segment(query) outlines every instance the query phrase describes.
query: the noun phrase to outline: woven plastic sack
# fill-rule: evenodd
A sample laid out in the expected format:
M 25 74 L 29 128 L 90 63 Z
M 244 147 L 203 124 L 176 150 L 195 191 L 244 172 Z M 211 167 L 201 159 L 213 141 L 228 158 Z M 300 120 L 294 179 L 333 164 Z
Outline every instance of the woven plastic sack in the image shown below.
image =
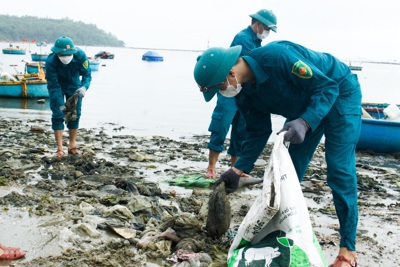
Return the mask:
M 203 174 L 189 174 L 180 176 L 173 178 L 166 181 L 171 185 L 187 187 L 197 187 L 206 188 L 213 184 L 216 180 L 215 179 L 205 178 Z
M 240 226 L 228 253 L 228 267 L 253 266 L 282 267 L 303 267 L 307 266 L 318 267 L 323 267 L 327 266 L 323 253 L 313 230 L 306 203 L 291 159 L 287 148 L 283 142 L 283 132 L 276 139 L 270 159 L 265 171 L 262 192 L 256 199 Z

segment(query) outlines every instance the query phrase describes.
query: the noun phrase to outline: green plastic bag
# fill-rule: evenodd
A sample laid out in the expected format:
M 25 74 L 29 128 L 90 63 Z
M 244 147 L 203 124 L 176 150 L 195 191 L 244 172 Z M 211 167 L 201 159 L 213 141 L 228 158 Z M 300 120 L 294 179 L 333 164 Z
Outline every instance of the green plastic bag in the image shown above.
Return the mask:
M 206 188 L 215 183 L 216 179 L 205 178 L 203 174 L 196 173 L 194 174 L 189 174 L 176 177 L 172 179 L 167 180 L 167 182 L 171 185 L 187 187 L 197 187 Z

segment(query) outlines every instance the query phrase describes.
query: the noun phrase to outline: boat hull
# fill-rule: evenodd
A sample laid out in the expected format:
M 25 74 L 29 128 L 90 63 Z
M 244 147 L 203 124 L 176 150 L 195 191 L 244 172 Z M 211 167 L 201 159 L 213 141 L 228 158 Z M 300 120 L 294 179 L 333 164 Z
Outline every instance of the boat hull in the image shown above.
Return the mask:
M 89 65 L 91 69 L 91 71 L 99 71 L 100 62 L 96 60 L 92 61 L 92 59 L 89 64 Z
M 103 51 L 101 51 L 96 54 L 95 55 L 95 59 L 99 58 L 102 59 L 114 59 L 114 54 L 113 54 L 109 52 Z
M 38 68 L 39 62 L 32 62 L 34 63 L 30 63 L 26 64 L 26 73 L 30 74 L 39 73 L 39 66 Z M 46 72 L 45 62 L 44 64 L 44 62 L 40 62 L 40 65 L 44 72 Z
M 39 69 L 38 64 L 30 63 L 31 64 L 26 64 L 26 73 L 30 74 L 35 73 L 39 73 Z M 46 67 L 44 63 L 41 63 L 40 66 L 43 70 L 45 73 L 46 71 Z
M 25 79 L 20 81 L 8 81 L 0 82 L 0 97 L 27 98 L 48 98 L 49 96 L 47 85 L 47 81 L 45 80 L 34 79 L 34 80 Z
M 31 57 L 32 61 L 46 61 L 46 60 L 48 56 L 48 54 L 41 54 L 33 53 L 35 54 L 31 54 Z
M 25 55 L 26 53 L 26 49 L 9 48 L 5 48 L 3 49 L 2 50 L 3 54 L 8 54 L 21 55 Z
M 379 104 L 373 105 L 369 104 L 367 105 L 363 105 L 364 109 L 373 117 L 371 119 L 365 118 L 362 119 L 362 123 L 360 136 L 356 148 L 358 150 L 368 150 L 380 153 L 400 153 L 400 121 L 398 121 L 383 119 L 385 116 L 382 110 L 389 105 L 387 104 Z

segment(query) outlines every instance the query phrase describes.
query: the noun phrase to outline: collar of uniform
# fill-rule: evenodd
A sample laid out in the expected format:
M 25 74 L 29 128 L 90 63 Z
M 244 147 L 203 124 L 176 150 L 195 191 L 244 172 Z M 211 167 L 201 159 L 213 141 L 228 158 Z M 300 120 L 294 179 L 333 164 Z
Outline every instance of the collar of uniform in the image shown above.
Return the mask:
M 265 71 L 260 65 L 253 57 L 249 56 L 243 56 L 242 58 L 246 61 L 253 73 L 255 82 L 256 84 L 260 84 L 265 82 L 269 77 L 270 76 L 269 73 L 265 72 Z
M 251 37 L 253 42 L 257 44 L 256 48 L 257 46 L 257 48 L 261 46 L 262 41 L 259 37 L 258 39 L 256 32 L 255 34 L 254 32 L 250 25 L 247 28 L 247 30 L 249 33 Z

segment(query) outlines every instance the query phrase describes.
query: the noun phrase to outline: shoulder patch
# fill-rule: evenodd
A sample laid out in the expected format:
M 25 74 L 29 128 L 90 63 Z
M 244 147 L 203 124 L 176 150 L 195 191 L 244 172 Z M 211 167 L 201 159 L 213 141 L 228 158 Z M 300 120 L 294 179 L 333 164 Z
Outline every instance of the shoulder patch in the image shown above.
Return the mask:
M 310 67 L 305 63 L 303 61 L 299 60 L 292 66 L 292 73 L 296 75 L 301 78 L 307 79 L 312 77 L 312 71 Z
M 88 60 L 85 60 L 82 64 L 82 65 L 86 70 L 89 66 L 89 64 Z

